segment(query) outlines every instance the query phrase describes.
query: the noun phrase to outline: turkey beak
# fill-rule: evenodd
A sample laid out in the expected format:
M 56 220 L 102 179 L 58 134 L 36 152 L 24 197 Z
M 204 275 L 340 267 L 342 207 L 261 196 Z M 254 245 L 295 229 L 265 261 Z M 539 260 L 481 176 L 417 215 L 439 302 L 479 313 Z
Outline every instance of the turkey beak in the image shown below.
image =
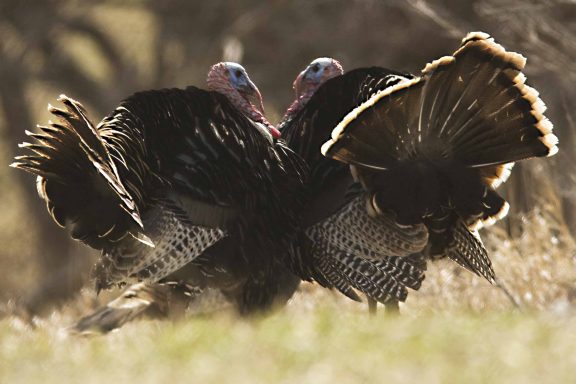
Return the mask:
M 302 71 L 297 77 L 294 82 L 293 84 L 293 88 L 297 97 L 299 97 L 301 95 L 302 89 L 302 80 L 305 73 L 305 71 Z
M 252 84 L 254 87 L 254 95 L 256 98 L 258 102 L 257 106 L 262 114 L 264 115 L 265 113 L 264 109 L 262 96 L 258 88 L 253 84 Z
M 263 100 L 260 91 L 252 81 L 248 79 L 246 83 L 242 85 L 241 91 L 242 95 L 252 104 L 256 106 L 262 114 L 265 114 L 263 104 Z

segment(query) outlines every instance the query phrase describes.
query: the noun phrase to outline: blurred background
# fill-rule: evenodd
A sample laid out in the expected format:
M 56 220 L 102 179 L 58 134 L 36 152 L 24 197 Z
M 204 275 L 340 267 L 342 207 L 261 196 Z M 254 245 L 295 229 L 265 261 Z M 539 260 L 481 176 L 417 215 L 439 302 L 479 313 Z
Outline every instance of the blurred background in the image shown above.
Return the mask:
M 330 56 L 339 59 L 347 70 L 363 66 L 377 65 L 417 73 L 428 61 L 452 53 L 469 31 L 484 30 L 507 48 L 526 55 L 528 83 L 540 91 L 560 142 L 560 153 L 552 159 L 532 160 L 516 166 L 503 192 L 513 207 L 507 219 L 483 233 L 496 265 L 495 269 L 518 301 L 536 309 L 557 305 L 572 306 L 576 299 L 575 247 L 572 236 L 576 229 L 575 117 L 576 103 L 576 2 L 556 0 L 434 0 L 275 0 L 267 1 L 133 0 L 0 0 L 0 245 L 0 303 L 16 301 L 39 313 L 71 298 L 90 283 L 88 277 L 94 255 L 88 248 L 69 240 L 67 234 L 52 222 L 35 190 L 33 177 L 7 167 L 25 137 L 24 131 L 48 120 L 46 105 L 63 93 L 82 102 L 95 122 L 101 119 L 126 97 L 137 90 L 168 87 L 203 86 L 208 67 L 221 60 L 240 61 L 263 93 L 266 110 L 272 122 L 277 122 L 293 97 L 291 85 L 297 74 L 315 57 Z M 490 289 L 488 285 L 452 267 L 437 273 L 432 270 L 416 301 L 434 297 L 470 284 Z M 495 303 L 486 296 L 480 307 Z

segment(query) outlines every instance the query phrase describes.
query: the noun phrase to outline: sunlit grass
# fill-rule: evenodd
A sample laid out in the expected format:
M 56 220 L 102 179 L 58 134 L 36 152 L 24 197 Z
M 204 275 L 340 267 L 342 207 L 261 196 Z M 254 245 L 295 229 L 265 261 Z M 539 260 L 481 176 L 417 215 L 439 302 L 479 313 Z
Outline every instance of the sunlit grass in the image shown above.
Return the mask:
M 323 383 L 420 382 L 429 383 L 542 382 L 559 383 L 572 381 L 576 362 L 575 260 L 573 241 L 555 229 L 553 218 L 535 214 L 526 218 L 524 235 L 512 240 L 498 226 L 483 233 L 497 272 L 522 308 L 517 309 L 500 290 L 448 261 L 430 264 L 422 290 L 410 294 L 400 316 L 387 316 L 381 311 L 376 318 L 368 317 L 365 304 L 358 304 L 313 285 L 305 284 L 286 308 L 261 319 L 240 319 L 226 309 L 200 316 L 188 315 L 177 321 L 137 321 L 105 336 L 86 337 L 68 335 L 65 329 L 94 306 L 93 293 L 86 291 L 76 300 L 55 311 L 48 317 L 34 319 L 35 328 L 12 316 L 0 321 L 0 382 L 47 383 L 64 382 L 103 383 L 107 382 L 292 383 Z
M 358 311 L 339 311 L 334 306 L 321 306 L 313 311 L 283 311 L 263 319 L 241 320 L 227 314 L 201 318 L 189 318 L 175 323 L 151 321 L 133 323 L 110 335 L 86 338 L 66 335 L 59 327 L 61 320 L 56 316 L 32 330 L 19 326 L 18 321 L 7 319 L 0 323 L 0 382 L 81 382 L 86 383 L 131 382 L 272 383 L 293 383 L 424 382 L 428 383 L 535 382 L 567 382 L 573 379 L 573 370 L 576 365 L 576 329 L 573 316 L 524 315 L 507 312 L 492 312 L 482 315 L 473 315 L 454 312 L 437 315 L 389 317 L 381 315 L 373 319 Z

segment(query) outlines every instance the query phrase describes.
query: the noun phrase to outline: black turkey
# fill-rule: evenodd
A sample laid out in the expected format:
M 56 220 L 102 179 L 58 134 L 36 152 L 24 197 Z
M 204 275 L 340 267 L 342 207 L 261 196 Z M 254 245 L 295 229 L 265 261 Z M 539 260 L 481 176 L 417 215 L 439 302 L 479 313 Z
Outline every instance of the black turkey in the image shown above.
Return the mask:
M 232 301 L 243 315 L 270 308 L 274 304 L 285 303 L 298 286 L 300 278 L 317 279 L 327 286 L 340 285 L 340 276 L 333 273 L 335 266 L 322 260 L 303 259 L 293 246 L 298 238 L 305 193 L 303 187 L 307 174 L 305 164 L 278 137 L 278 131 L 262 116 L 262 97 L 241 66 L 233 63 L 221 63 L 212 67 L 208 77 L 209 92 L 194 88 L 141 92 L 127 99 L 96 127 L 91 124 L 80 104 L 66 97 L 60 98 L 67 110 L 49 108 L 61 121 L 41 128 L 42 133 L 28 133 L 38 140 L 36 144 L 22 144 L 34 154 L 21 157 L 12 165 L 38 175 L 39 192 L 57 223 L 70 229 L 72 236 L 103 252 L 95 271 L 97 290 L 133 280 L 145 282 L 131 286 L 116 300 L 80 321 L 75 328 L 80 331 L 90 328 L 105 330 L 118 326 L 152 307 L 166 308 L 166 304 L 155 300 L 170 300 L 171 291 L 157 283 L 165 283 L 193 294 L 208 288 L 216 288 Z M 361 275 L 353 271 L 353 278 L 372 288 L 382 282 L 378 275 Z M 350 296 L 356 299 L 355 292 L 344 290 Z M 253 96 L 260 110 L 249 101 Z
M 463 39 L 461 47 L 452 55 L 434 61 L 426 66 L 419 77 L 401 77 L 384 87 L 369 82 L 360 88 L 359 102 L 344 115 L 340 115 L 329 140 L 321 147 L 324 155 L 351 165 L 352 172 L 367 192 L 365 202 L 373 213 L 390 217 L 401 226 L 424 225 L 429 235 L 425 251 L 431 257 L 446 256 L 491 282 L 495 282 L 495 275 L 489 258 L 476 230 L 484 224 L 493 222 L 507 214 L 508 204 L 495 190 L 509 175 L 514 162 L 533 157 L 551 156 L 557 152 L 557 139 L 552 133 L 552 123 L 544 116 L 545 106 L 534 89 L 526 85 L 522 71 L 526 60 L 519 54 L 507 51 L 487 34 L 475 31 Z
M 102 251 L 95 273 L 97 289 L 135 280 L 151 284 L 168 280 L 192 280 L 192 285 L 201 287 L 214 285 L 231 298 L 242 313 L 269 306 L 278 293 L 286 289 L 288 298 L 297 287 L 299 280 L 280 265 L 299 224 L 298 213 L 301 209 L 302 187 L 307 172 L 299 157 L 293 154 L 278 137 L 278 133 L 251 102 L 252 97 L 261 107 L 261 94 L 240 65 L 232 63 L 221 63 L 212 67 L 208 77 L 208 91 L 193 87 L 140 92 L 127 99 L 97 126 L 92 125 L 80 103 L 64 96 L 60 98 L 66 109 L 48 108 L 59 120 L 41 128 L 41 133 L 28 133 L 37 142 L 21 144 L 32 154 L 17 157 L 12 166 L 36 174 L 39 193 L 56 223 L 69 229 L 72 237 Z
M 300 239 L 299 251 L 325 263 L 332 262 L 335 266 L 333 274 L 341 276 L 341 284 L 335 288 L 347 290 L 352 287 L 363 292 L 368 296 L 371 309 L 375 308 L 375 300 L 388 304 L 406 300 L 407 288 L 418 289 L 424 279 L 425 261 L 419 252 L 427 242 L 427 233 L 423 225 L 398 226 L 388 217 L 374 215 L 367 211 L 362 188 L 353 178 L 346 164 L 321 156 L 320 148 L 341 117 L 365 99 L 365 95 L 357 90 L 373 86 L 388 86 L 405 78 L 402 74 L 379 68 L 358 69 L 342 76 L 342 66 L 334 59 L 320 58 L 313 61 L 294 81 L 295 98 L 278 127 L 289 146 L 307 162 L 311 171 L 311 177 L 307 188 L 308 199 L 302 221 L 306 230 Z M 381 283 L 371 287 L 349 277 L 355 274 L 378 275 Z

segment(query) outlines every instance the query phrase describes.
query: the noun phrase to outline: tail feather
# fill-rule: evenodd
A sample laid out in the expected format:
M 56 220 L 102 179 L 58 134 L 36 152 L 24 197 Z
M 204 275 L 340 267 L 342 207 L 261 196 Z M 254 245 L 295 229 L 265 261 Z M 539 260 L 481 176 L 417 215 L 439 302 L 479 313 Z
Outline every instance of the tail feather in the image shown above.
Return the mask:
M 49 177 L 62 182 L 81 179 L 83 166 L 88 166 L 89 164 L 82 150 L 78 145 L 78 140 L 70 129 L 65 125 L 49 122 L 49 126 L 37 126 L 44 134 L 35 134 L 29 131 L 24 131 L 27 135 L 38 140 L 39 143 L 35 145 L 25 142 L 19 145 L 20 148 L 31 148 L 34 154 L 28 155 L 17 156 L 11 166 L 17 168 L 23 169 L 42 177 Z
M 507 181 L 511 173 L 514 163 L 508 163 L 501 165 L 489 166 L 480 168 L 479 172 L 483 182 L 487 185 L 494 189 L 498 187 L 503 183 Z
M 49 105 L 49 111 L 58 118 L 58 122 L 51 122 L 46 126 L 39 126 L 40 133 L 26 132 L 36 143 L 24 143 L 19 146 L 33 153 L 16 157 L 11 166 L 38 175 L 37 187 L 40 195 L 46 202 L 48 211 L 60 226 L 71 226 L 73 237 L 99 249 L 103 248 L 107 241 L 117 241 L 131 231 L 137 235 L 138 230 L 134 228 L 143 226 L 135 200 L 123 185 L 105 144 L 87 117 L 83 107 L 77 102 L 63 95 L 59 99 L 67 109 L 60 109 Z
M 456 261 L 493 282 L 493 272 L 483 248 L 466 227 L 474 228 L 494 222 L 506 214 L 509 204 L 494 191 L 509 175 L 514 162 L 533 157 L 551 156 L 557 152 L 557 139 L 552 132 L 552 124 L 544 115 L 546 108 L 537 91 L 525 84 L 526 78 L 522 73 L 526 59 L 519 54 L 507 51 L 486 34 L 477 32 L 468 35 L 454 54 L 434 61 L 424 68 L 420 77 L 401 81 L 390 87 L 378 91 L 344 117 L 334 129 L 330 140 L 321 147 L 323 155 L 351 164 L 359 180 L 371 195 L 371 203 L 377 213 L 392 211 L 397 222 L 406 225 L 424 224 L 428 226 L 431 246 L 428 250 L 434 255 L 449 252 Z
M 58 100 L 64 103 L 68 110 L 64 111 L 52 107 L 48 109 L 53 113 L 67 121 L 80 139 L 80 144 L 96 169 L 108 182 L 122 201 L 121 207 L 143 228 L 143 225 L 139 215 L 137 206 L 129 192 L 127 191 L 122 182 L 115 164 L 108 150 L 97 131 L 87 117 L 84 109 L 81 104 L 74 100 L 62 94 Z
M 439 118 L 446 133 L 444 137 L 449 139 L 455 151 L 454 156 L 471 166 L 480 166 L 515 161 L 534 156 L 545 156 L 555 151 L 554 147 L 547 146 L 544 142 L 552 139 L 551 124 L 543 115 L 545 108 L 536 91 L 525 84 L 525 76 L 521 73 L 526 62 L 525 58 L 515 52 L 508 52 L 486 34 L 474 33 L 465 38 L 462 46 L 453 56 L 454 63 L 437 66 L 433 63 L 428 65 L 423 73 L 425 78 L 429 80 L 427 86 L 433 87 L 430 81 L 444 72 L 450 72 L 458 75 L 461 81 L 453 81 L 445 91 L 459 95 L 458 101 L 452 109 L 446 108 Z M 482 66 L 477 63 L 487 63 Z
M 101 139 L 97 131 L 86 115 L 86 111 L 80 103 L 61 94 L 58 101 L 63 103 L 67 107 L 67 111 L 55 107 L 49 104 L 48 109 L 51 113 L 68 123 L 79 138 L 82 145 L 93 157 L 98 158 L 101 162 L 105 162 L 109 157 L 108 152 Z
M 57 99 L 67 107 L 67 112 L 49 105 L 49 111 L 62 119 L 80 139 L 80 146 L 100 175 L 104 177 L 110 186 L 121 200 L 120 207 L 124 209 L 140 227 L 143 227 L 142 221 L 139 214 L 138 209 L 134 200 L 123 184 L 119 175 L 115 164 L 106 146 L 102 140 L 98 132 L 86 116 L 86 112 L 81 104 L 74 100 L 63 95 Z
M 427 65 L 422 72 L 422 77 L 403 81 L 389 88 L 378 92 L 346 116 L 333 131 L 331 140 L 324 144 L 322 151 L 325 155 L 350 163 L 378 169 L 387 169 L 402 160 L 424 158 L 435 160 L 456 160 L 468 167 L 478 167 L 500 165 L 532 157 L 553 155 L 557 150 L 557 139 L 552 133 L 552 124 L 543 114 L 546 108 L 535 90 L 525 84 L 525 77 L 521 72 L 526 60 L 517 53 L 507 51 L 486 34 L 472 33 L 464 41 L 462 47 L 451 56 L 442 58 Z

